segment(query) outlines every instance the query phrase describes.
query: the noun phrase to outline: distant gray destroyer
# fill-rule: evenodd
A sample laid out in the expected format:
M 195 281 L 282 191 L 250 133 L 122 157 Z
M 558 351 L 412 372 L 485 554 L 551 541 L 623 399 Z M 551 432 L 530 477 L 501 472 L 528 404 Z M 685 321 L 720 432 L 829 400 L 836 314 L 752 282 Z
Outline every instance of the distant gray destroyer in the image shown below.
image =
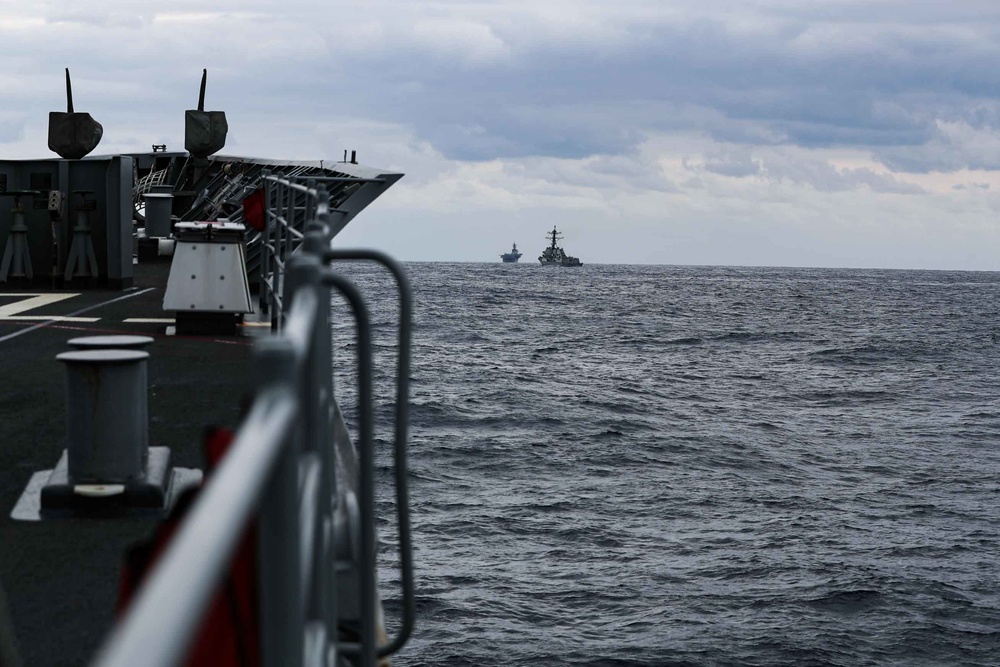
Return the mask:
M 568 256 L 561 247 L 557 246 L 556 241 L 562 237 L 554 226 L 552 231 L 545 236 L 550 239 L 551 243 L 549 247 L 545 248 L 539 258 L 539 262 L 543 265 L 566 266 L 583 266 L 578 257 Z

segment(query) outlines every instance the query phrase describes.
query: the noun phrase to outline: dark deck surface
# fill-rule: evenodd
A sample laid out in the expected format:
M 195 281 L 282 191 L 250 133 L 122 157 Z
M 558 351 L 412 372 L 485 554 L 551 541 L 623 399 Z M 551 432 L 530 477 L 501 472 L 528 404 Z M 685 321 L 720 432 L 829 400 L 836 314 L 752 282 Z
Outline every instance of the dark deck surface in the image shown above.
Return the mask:
M 174 467 L 202 468 L 200 436 L 207 424 L 236 425 L 241 397 L 249 386 L 248 360 L 254 334 L 265 334 L 269 328 L 246 326 L 240 336 L 168 336 L 166 322 L 126 322 L 131 318 L 168 318 L 161 305 L 169 266 L 166 262 L 137 265 L 135 287 L 127 291 L 87 290 L 59 290 L 70 298 L 12 315 L 10 306 L 44 290 L 0 285 L 0 433 L 0 583 L 5 591 L 23 664 L 33 667 L 87 665 L 112 623 L 123 551 L 129 544 L 151 532 L 154 518 L 72 519 L 25 522 L 11 520 L 10 513 L 34 472 L 53 468 L 65 446 L 65 370 L 55 355 L 69 349 L 66 343 L 72 337 L 103 334 L 139 334 L 153 337 L 149 365 L 149 446 L 171 447 Z M 40 320 L 19 321 L 10 318 L 48 315 L 100 318 L 93 322 Z

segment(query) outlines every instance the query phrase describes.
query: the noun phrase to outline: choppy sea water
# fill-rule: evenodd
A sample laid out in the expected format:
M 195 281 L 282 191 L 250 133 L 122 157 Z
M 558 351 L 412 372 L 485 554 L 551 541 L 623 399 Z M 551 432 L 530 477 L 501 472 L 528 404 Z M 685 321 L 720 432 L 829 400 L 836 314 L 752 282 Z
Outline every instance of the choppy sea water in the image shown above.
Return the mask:
M 552 268 L 535 264 L 407 264 L 416 295 L 411 404 L 410 473 L 418 597 L 417 629 L 397 665 L 996 665 L 1000 652 L 1000 273 L 705 267 L 599 266 Z M 393 513 L 390 454 L 395 311 L 391 280 L 378 269 L 349 265 L 343 270 L 370 296 L 377 336 L 380 514 Z M 382 522 L 381 588 L 391 629 L 400 608 L 392 521 Z M 338 373 L 338 387 L 349 422 L 355 417 L 350 372 Z M 351 325 L 338 323 L 340 365 L 352 364 Z

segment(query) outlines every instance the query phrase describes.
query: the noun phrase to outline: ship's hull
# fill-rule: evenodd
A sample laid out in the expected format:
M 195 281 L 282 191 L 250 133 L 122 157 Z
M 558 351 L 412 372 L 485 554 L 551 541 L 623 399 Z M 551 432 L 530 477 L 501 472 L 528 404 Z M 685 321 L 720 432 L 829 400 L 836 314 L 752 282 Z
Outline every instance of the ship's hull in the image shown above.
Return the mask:
M 563 261 L 555 260 L 557 261 L 539 259 L 539 261 L 542 266 L 557 266 L 578 267 L 583 265 L 579 260 L 574 261 L 570 261 L 562 260 Z
M 513 257 L 506 255 L 502 255 L 501 258 L 503 263 L 517 263 L 519 258 L 519 256 L 517 257 Z

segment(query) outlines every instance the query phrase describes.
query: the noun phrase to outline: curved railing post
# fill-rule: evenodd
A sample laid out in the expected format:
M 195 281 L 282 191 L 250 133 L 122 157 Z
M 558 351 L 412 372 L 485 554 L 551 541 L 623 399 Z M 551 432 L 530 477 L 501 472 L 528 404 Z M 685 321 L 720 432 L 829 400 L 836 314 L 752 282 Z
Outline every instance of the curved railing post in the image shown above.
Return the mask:
M 370 316 L 366 303 L 355 285 L 341 276 L 327 272 L 323 277 L 323 282 L 338 290 L 348 302 L 355 317 L 358 335 L 358 442 L 359 476 L 358 502 L 360 511 L 361 536 L 359 572 L 361 583 L 360 628 L 360 645 L 342 644 L 339 648 L 345 653 L 358 655 L 361 667 L 374 667 L 378 650 L 376 628 L 379 619 L 376 613 L 377 593 L 375 566 L 376 552 L 374 502 L 374 459 L 373 444 L 374 422 L 372 375 L 372 353 Z
M 409 516 L 408 468 L 406 447 L 408 424 L 411 332 L 412 328 L 412 290 L 406 272 L 398 262 L 388 255 L 379 251 L 359 249 L 330 249 L 323 254 L 324 261 L 349 260 L 365 260 L 377 262 L 389 270 L 396 282 L 399 293 L 399 324 L 397 348 L 397 385 L 395 418 L 394 459 L 397 518 L 401 582 L 403 605 L 401 624 L 398 633 L 386 644 L 378 649 L 378 657 L 384 657 L 398 651 L 405 643 L 411 634 L 415 623 L 416 612 L 414 574 L 412 551 L 412 533 Z

